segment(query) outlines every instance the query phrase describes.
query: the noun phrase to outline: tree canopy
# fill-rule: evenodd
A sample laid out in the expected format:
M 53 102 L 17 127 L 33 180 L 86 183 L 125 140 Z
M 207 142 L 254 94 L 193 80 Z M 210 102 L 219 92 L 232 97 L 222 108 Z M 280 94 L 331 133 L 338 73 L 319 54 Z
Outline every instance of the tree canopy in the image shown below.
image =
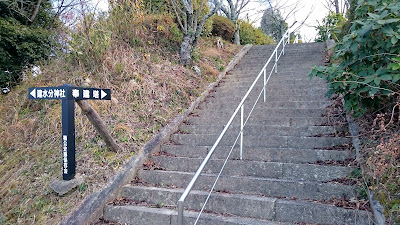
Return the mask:
M 51 54 L 54 35 L 49 29 L 54 26 L 54 14 L 51 10 L 51 5 L 50 1 L 39 0 L 33 4 L 29 4 L 25 7 L 22 7 L 19 2 L 9 1 L 0 2 L 0 87 L 3 87 L 15 85 L 20 79 L 22 69 L 27 66 L 34 63 L 38 60 L 47 58 Z

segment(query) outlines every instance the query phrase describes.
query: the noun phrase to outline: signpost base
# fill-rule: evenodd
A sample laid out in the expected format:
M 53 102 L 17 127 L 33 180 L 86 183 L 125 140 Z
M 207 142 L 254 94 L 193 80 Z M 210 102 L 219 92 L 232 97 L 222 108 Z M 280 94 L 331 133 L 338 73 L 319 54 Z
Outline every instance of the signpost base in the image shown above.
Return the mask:
M 74 179 L 68 180 L 55 180 L 50 184 L 50 188 L 59 195 L 61 196 L 64 195 L 73 189 L 77 187 L 83 183 L 84 181 L 83 177 L 79 175 L 76 175 Z

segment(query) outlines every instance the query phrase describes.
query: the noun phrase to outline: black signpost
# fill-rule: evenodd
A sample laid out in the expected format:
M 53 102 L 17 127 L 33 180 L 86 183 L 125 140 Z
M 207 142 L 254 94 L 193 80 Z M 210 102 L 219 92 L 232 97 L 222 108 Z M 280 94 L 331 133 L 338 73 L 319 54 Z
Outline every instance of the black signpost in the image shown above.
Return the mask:
M 74 178 L 76 165 L 75 158 L 75 132 L 74 109 L 74 104 L 75 100 L 86 100 L 90 99 L 95 100 L 111 100 L 111 89 L 84 88 L 80 87 L 75 87 L 69 84 L 58 87 L 34 87 L 28 89 L 28 98 L 37 100 L 42 99 L 62 99 L 62 163 L 63 161 L 62 168 L 63 180 L 70 180 Z

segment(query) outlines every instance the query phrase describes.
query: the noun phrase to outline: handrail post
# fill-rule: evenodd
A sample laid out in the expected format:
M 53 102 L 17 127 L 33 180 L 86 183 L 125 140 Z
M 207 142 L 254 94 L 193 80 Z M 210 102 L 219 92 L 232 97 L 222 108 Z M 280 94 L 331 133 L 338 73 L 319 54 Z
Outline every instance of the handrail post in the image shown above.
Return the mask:
M 264 104 L 266 101 L 266 70 L 265 68 L 263 76 L 263 80 L 264 94 Z
M 179 200 L 178 203 L 178 225 L 183 225 L 183 216 L 184 206 L 184 202 Z
M 278 61 L 278 49 L 276 49 L 275 52 L 275 73 L 277 73 L 277 69 L 278 63 L 277 65 Z
M 244 123 L 244 104 L 242 104 L 241 109 L 241 123 L 240 130 L 241 128 L 240 141 L 240 160 L 242 160 L 243 156 L 243 129 L 244 125 L 243 127 Z
M 229 128 L 237 117 L 240 109 L 241 118 L 240 119 L 240 133 L 237 135 L 234 143 L 231 147 L 231 149 L 212 187 L 200 212 L 197 217 L 196 222 L 198 221 L 210 197 L 225 166 L 228 161 L 229 157 L 236 146 L 240 137 L 240 160 L 244 159 L 243 158 L 243 148 L 244 126 L 247 122 L 254 109 L 256 105 L 259 101 L 261 97 L 262 91 L 264 91 L 264 102 L 266 102 L 266 86 L 273 73 L 274 68 L 269 69 L 269 75 L 267 79 L 266 73 L 267 68 L 275 56 L 275 73 L 277 73 L 277 66 L 278 60 L 283 53 L 284 55 L 284 50 L 285 46 L 290 44 L 290 36 L 285 35 L 278 43 L 273 53 L 272 53 L 262 69 L 244 96 L 220 134 L 214 144 L 209 151 L 189 183 L 182 194 L 178 202 L 178 217 L 177 219 L 178 225 L 184 225 L 184 203 L 186 198 L 194 186 L 196 182 L 200 176 L 203 170 L 209 161 L 217 147 Z M 258 84 L 260 79 L 263 74 L 263 82 L 264 88 L 258 95 L 256 102 L 251 109 L 247 118 L 244 118 L 244 104 L 254 87 Z M 283 43 L 282 48 L 283 46 L 282 52 L 278 55 L 279 46 Z M 289 33 L 288 29 L 285 34 Z M 287 44 L 285 38 L 287 38 Z

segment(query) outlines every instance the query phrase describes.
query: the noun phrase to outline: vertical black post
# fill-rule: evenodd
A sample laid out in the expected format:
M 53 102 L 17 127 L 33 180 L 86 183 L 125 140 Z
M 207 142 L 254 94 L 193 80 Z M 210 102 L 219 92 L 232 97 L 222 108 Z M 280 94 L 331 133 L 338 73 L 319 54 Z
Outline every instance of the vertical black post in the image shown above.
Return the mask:
M 63 180 L 70 180 L 74 178 L 75 174 L 75 134 L 74 111 L 74 100 L 63 99 L 62 102 L 62 152 L 63 158 L 62 162 L 63 162 L 62 166 L 63 172 Z

